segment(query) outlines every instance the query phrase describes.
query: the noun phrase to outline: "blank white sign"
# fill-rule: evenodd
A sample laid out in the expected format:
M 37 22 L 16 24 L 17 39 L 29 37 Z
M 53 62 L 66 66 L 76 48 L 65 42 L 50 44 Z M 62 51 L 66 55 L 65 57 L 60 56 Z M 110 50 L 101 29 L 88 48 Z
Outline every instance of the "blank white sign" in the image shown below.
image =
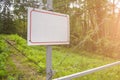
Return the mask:
M 36 9 L 30 8 L 28 8 L 28 37 L 27 42 L 28 40 L 28 45 L 52 45 L 65 44 L 69 44 L 69 30 L 70 32 L 69 27 L 69 16 L 65 14 L 62 14 L 54 12 L 43 10 Z

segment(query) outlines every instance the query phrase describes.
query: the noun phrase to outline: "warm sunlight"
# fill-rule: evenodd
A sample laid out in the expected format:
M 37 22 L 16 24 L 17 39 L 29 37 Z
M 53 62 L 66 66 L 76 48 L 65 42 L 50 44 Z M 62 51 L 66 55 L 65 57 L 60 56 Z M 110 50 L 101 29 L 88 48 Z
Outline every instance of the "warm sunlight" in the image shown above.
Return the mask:
M 0 0 L 0 80 L 74 80 L 120 80 L 120 0 Z
M 111 3 L 115 5 L 115 12 L 118 13 L 120 9 L 120 0 L 109 0 Z

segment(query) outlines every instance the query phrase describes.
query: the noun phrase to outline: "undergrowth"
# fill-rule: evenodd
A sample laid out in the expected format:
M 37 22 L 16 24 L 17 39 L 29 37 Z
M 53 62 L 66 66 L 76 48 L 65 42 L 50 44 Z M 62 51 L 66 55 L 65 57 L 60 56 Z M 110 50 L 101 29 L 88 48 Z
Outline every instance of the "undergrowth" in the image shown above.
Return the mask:
M 14 76 L 11 75 L 12 73 L 15 74 L 21 74 L 20 72 L 16 70 L 18 72 L 13 71 L 10 75 L 10 73 L 9 74 L 6 68 L 7 66 L 6 62 L 13 66 L 15 68 L 14 63 L 8 60 L 9 55 L 13 53 L 15 53 L 15 51 L 25 56 L 26 58 L 24 59 L 23 57 L 24 62 L 29 65 L 35 68 L 40 75 L 45 76 L 46 62 L 46 50 L 44 46 L 28 46 L 26 40 L 17 35 L 0 35 L 0 79 L 3 80 L 1 79 L 5 80 L 3 79 L 10 80 L 15 80 Z M 103 65 L 107 64 L 108 63 L 114 62 L 115 60 L 110 58 L 98 55 L 94 55 L 89 53 L 85 51 L 79 52 L 79 54 L 78 54 L 74 52 L 70 52 L 70 50 L 66 48 L 63 49 L 63 47 L 53 46 L 53 52 L 52 56 L 53 60 L 52 59 L 53 70 L 53 74 L 54 72 L 53 78 L 55 78 L 71 74 L 82 71 L 93 68 Z M 120 79 L 119 74 L 120 76 L 120 66 L 116 66 L 108 69 L 97 72 L 83 77 L 74 79 L 75 80 L 118 80 Z M 11 45 L 6 42 L 7 41 L 11 43 Z M 15 48 L 14 49 L 14 50 L 11 49 Z M 11 47 L 13 48 L 10 48 Z M 8 78 L 5 78 L 6 77 Z

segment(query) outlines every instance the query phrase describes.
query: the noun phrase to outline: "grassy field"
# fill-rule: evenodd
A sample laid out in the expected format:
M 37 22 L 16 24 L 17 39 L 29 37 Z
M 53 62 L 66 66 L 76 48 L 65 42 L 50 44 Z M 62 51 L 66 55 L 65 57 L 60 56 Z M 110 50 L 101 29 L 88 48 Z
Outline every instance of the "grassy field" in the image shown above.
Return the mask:
M 27 46 L 26 40 L 22 38 L 17 35 L 0 35 L 0 80 L 40 80 L 45 80 L 46 59 L 46 51 L 45 46 Z M 106 57 L 105 57 L 102 55 L 98 55 L 84 51 L 75 52 L 68 48 L 53 46 L 52 60 L 53 68 L 54 73 L 53 78 L 56 78 L 67 75 L 82 71 L 93 68 L 109 63 L 116 61 L 118 61 L 117 60 Z M 94 73 L 78 78 L 74 79 L 75 80 L 120 80 L 120 65 L 116 66 Z

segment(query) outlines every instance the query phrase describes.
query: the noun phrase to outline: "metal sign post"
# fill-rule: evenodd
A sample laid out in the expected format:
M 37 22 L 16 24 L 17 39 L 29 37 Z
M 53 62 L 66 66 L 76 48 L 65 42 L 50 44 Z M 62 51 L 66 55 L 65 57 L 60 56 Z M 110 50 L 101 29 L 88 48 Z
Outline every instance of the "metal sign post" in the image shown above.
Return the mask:
M 53 75 L 52 70 L 52 46 L 47 46 L 46 59 L 46 80 L 52 80 L 52 73 Z M 47 10 L 53 10 L 52 5 L 52 0 L 47 0 Z
M 46 47 L 46 80 L 52 80 L 52 46 L 48 45 Z M 52 0 L 47 0 L 47 10 L 52 10 Z M 40 0 L 40 4 L 39 8 L 42 9 L 43 8 L 43 4 L 42 0 Z
M 46 49 L 47 47 L 46 58 L 46 80 L 52 80 L 52 46 L 47 46 Z
M 27 42 L 29 46 L 36 45 L 47 45 L 46 48 L 46 80 L 52 80 L 52 74 L 53 76 L 52 67 L 52 46 L 50 45 L 56 45 L 69 44 L 70 41 L 69 36 L 70 36 L 69 33 L 69 15 L 59 13 L 51 11 L 53 10 L 52 4 L 53 0 L 47 0 L 46 9 L 48 10 L 42 10 L 43 6 L 44 8 L 43 0 L 40 0 L 40 2 L 39 9 L 29 7 L 28 10 L 28 26 L 27 31 L 28 29 L 27 34 Z
M 47 0 L 47 10 L 52 11 L 53 9 L 53 0 Z

